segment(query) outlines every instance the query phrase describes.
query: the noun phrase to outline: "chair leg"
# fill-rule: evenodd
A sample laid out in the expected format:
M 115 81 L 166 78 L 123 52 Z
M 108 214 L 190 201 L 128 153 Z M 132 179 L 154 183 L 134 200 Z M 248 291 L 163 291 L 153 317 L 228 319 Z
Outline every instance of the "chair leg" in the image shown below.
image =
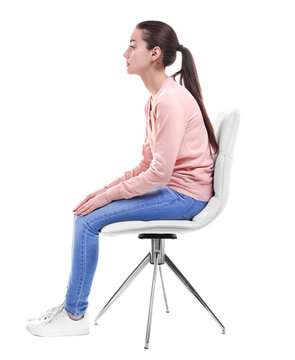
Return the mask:
M 150 302 L 149 309 L 147 326 L 146 335 L 145 344 L 144 348 L 147 349 L 149 348 L 150 330 L 151 328 L 151 323 L 153 307 L 154 297 L 155 288 L 157 271 L 158 263 L 158 258 L 159 252 L 155 250 L 154 269 L 153 276 L 151 293 L 150 298 Z
M 166 294 L 164 286 L 163 278 L 162 273 L 162 267 L 163 266 L 159 265 L 159 271 L 161 279 L 162 286 L 164 298 L 166 306 L 166 312 L 169 313 L 169 309 L 168 306 Z
M 116 299 L 118 299 L 121 294 L 125 291 L 132 281 L 143 269 L 149 262 L 150 264 L 150 252 L 133 271 L 127 278 L 108 302 L 95 318 L 95 320 L 94 324 L 97 325 L 97 321 L 100 316 L 109 308 Z
M 170 268 L 190 291 L 199 301 L 205 308 L 213 317 L 218 323 L 222 328 L 222 334 L 225 334 L 225 328 L 223 325 L 210 309 L 205 302 L 200 296 L 189 282 L 185 277 L 170 259 L 167 255 L 166 253 L 165 256 L 165 261 Z

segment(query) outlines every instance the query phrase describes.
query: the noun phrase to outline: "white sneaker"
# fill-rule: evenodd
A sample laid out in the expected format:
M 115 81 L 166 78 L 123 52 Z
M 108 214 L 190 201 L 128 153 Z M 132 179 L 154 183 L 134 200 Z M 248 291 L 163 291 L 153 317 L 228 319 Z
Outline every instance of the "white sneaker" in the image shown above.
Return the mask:
M 27 324 L 26 329 L 34 335 L 41 336 L 64 336 L 85 335 L 89 333 L 90 329 L 89 316 L 87 310 L 82 319 L 78 320 L 72 320 L 69 316 L 68 312 L 64 309 L 64 302 L 60 305 L 50 309 L 43 315 L 38 318 L 30 318 Z

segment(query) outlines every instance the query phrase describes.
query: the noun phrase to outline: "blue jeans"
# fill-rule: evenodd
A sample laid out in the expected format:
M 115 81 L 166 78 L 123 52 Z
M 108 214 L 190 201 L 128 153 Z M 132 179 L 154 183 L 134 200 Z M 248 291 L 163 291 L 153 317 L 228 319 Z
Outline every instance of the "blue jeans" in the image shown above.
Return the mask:
M 72 262 L 68 285 L 64 305 L 66 310 L 76 317 L 83 315 L 88 307 L 88 299 L 93 279 L 97 265 L 99 244 L 98 239 L 100 230 L 108 224 L 123 221 L 148 220 L 182 219 L 190 220 L 206 206 L 208 202 L 200 201 L 176 191 L 170 187 L 166 186 L 160 186 L 149 191 L 142 195 L 127 199 L 116 200 L 86 215 L 74 215 L 74 224 L 72 246 Z

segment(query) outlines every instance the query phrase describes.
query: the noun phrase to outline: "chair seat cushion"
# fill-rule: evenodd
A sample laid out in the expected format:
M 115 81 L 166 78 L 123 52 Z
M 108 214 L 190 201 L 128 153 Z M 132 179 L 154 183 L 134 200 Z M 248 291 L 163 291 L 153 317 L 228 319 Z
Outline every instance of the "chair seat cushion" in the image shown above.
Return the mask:
M 123 233 L 137 233 L 146 231 L 150 233 L 168 232 L 171 233 L 175 232 L 178 233 L 182 233 L 192 231 L 194 230 L 194 222 L 190 220 L 150 220 L 148 221 L 124 221 L 112 223 L 103 227 L 100 232 L 101 234 L 109 236 L 114 236 Z

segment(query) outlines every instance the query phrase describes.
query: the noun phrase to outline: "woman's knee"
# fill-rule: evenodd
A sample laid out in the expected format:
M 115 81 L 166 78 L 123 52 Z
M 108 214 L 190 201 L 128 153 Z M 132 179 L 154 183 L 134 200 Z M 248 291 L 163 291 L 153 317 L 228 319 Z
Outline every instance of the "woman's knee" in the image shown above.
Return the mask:
M 83 215 L 74 215 L 74 224 L 76 228 L 79 227 L 83 227 L 88 226 L 87 217 Z
M 90 215 L 92 213 L 85 215 L 75 215 L 74 220 L 74 226 L 76 231 L 82 230 L 85 229 L 90 233 L 93 234 L 98 234 L 98 231 L 97 226 L 93 226 L 94 223 L 96 223 Z

